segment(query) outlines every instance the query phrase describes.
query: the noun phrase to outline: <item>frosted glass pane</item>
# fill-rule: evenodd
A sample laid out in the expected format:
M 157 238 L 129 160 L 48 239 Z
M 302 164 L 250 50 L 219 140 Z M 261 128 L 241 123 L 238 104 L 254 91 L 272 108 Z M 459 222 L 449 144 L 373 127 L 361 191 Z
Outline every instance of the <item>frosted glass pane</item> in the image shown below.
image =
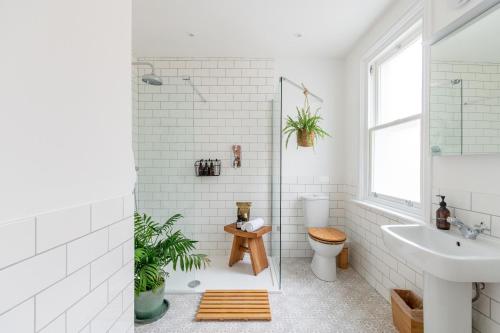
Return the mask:
M 406 123 L 374 131 L 372 135 L 372 147 L 373 151 L 372 156 L 372 191 L 381 194 L 416 202 L 420 202 L 420 119 Z
M 420 38 L 405 49 L 387 60 L 380 65 L 380 73 L 379 90 L 380 94 L 378 116 L 377 124 L 381 124 L 412 115 L 421 113 L 422 103 L 422 46 Z

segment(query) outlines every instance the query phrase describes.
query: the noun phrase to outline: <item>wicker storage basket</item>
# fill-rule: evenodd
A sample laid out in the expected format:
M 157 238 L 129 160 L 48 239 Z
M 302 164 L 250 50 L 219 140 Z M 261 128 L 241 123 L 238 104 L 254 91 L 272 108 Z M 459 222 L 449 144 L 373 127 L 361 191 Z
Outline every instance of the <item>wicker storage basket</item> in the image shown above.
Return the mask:
M 421 298 L 412 291 L 411 290 L 393 289 L 391 292 L 391 298 L 393 321 L 394 325 L 400 333 L 420 333 L 424 332 L 423 325 L 423 306 Z
M 299 130 L 297 133 L 297 142 L 298 146 L 305 147 L 312 147 L 314 144 L 315 135 L 314 132 L 308 132 L 304 130 Z
M 336 259 L 337 261 L 337 267 L 343 269 L 347 269 L 348 267 L 348 248 L 346 243 L 344 246 L 344 247 L 337 257 Z

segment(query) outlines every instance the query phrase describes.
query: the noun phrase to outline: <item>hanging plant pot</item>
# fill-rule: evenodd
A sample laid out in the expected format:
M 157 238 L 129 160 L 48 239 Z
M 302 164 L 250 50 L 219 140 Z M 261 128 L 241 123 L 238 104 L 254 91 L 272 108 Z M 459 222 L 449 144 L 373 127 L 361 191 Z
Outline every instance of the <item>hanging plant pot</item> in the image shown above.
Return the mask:
M 305 130 L 298 130 L 297 133 L 297 142 L 298 146 L 305 147 L 310 147 L 314 146 L 315 133 L 313 132 L 308 132 Z
M 286 138 L 285 143 L 285 147 L 288 147 L 289 140 L 294 133 L 297 138 L 297 146 L 306 147 L 314 147 L 316 137 L 323 138 L 331 135 L 323 129 L 319 124 L 322 119 L 318 113 L 320 109 L 319 107 L 314 114 L 311 112 L 308 98 L 308 92 L 307 90 L 303 85 L 305 98 L 303 108 L 296 107 L 297 111 L 297 116 L 295 119 L 287 115 L 286 124 L 282 131 Z

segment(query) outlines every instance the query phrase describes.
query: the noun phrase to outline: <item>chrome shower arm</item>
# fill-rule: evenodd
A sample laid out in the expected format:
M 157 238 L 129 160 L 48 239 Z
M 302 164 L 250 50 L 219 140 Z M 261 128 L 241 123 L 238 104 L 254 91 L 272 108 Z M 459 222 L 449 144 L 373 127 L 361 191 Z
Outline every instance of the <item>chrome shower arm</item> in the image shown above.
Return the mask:
M 132 65 L 140 65 L 149 66 L 151 68 L 151 72 L 154 73 L 154 68 L 153 64 L 152 64 L 148 62 L 140 61 L 136 61 L 138 62 L 132 62 Z
M 192 88 L 195 93 L 200 97 L 201 101 L 206 103 L 208 101 L 205 98 L 193 83 L 190 76 L 186 76 L 182 77 L 183 80 L 188 82 L 189 84 Z

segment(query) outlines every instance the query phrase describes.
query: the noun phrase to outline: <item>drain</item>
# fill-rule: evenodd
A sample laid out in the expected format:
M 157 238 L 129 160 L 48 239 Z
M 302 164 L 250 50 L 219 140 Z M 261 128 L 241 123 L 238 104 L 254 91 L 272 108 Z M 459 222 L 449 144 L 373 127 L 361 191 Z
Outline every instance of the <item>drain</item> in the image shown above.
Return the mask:
M 201 284 L 202 283 L 198 280 L 192 280 L 194 281 L 190 281 L 188 284 L 188 287 L 193 288 L 195 288 Z

